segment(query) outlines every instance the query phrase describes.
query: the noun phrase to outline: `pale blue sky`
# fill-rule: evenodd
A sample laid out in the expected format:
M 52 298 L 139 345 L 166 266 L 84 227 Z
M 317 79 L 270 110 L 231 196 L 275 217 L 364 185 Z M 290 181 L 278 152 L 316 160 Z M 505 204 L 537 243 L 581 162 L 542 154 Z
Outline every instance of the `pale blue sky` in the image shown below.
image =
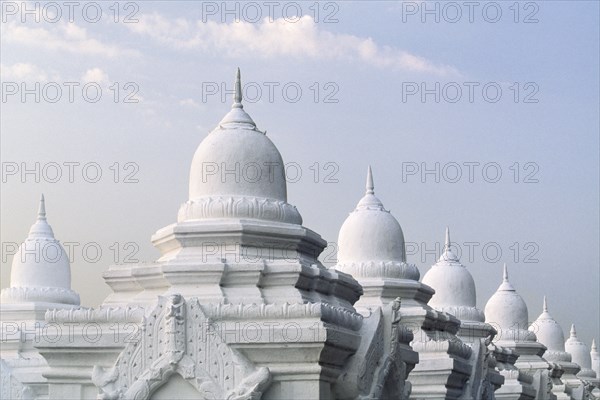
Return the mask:
M 200 2 L 139 2 L 139 10 L 122 8 L 118 24 L 107 7 L 99 23 L 90 23 L 76 10 L 72 24 L 64 16 L 56 22 L 20 22 L 20 15 L 2 15 L 2 81 L 35 83 L 100 82 L 104 95 L 98 103 L 87 103 L 78 91 L 72 104 L 65 95 L 55 104 L 14 95 L 2 101 L 1 140 L 3 169 L 10 163 L 32 163 L 98 162 L 104 174 L 98 183 L 86 183 L 78 168 L 72 184 L 66 175 L 57 183 L 8 175 L 2 185 L 2 243 L 22 242 L 34 218 L 40 192 L 46 194 L 48 219 L 62 242 L 79 242 L 72 265 L 74 289 L 81 293 L 84 305 L 97 305 L 109 291 L 100 276 L 113 260 L 112 243 L 118 242 L 122 249 L 117 259 L 123 263 L 129 241 L 140 247 L 135 258 L 149 262 L 158 256 L 148 240 L 154 231 L 175 221 L 178 206 L 187 199 L 188 169 L 196 146 L 229 109 L 230 95 L 223 103 L 218 95 L 203 100 L 202 87 L 214 83 L 232 88 L 235 67 L 241 66 L 243 82 L 254 82 L 264 89 L 262 99 L 245 107 L 278 147 L 285 161 L 299 163 L 303 174 L 298 182 L 288 184 L 288 199 L 303 215 L 304 225 L 320 233 L 328 242 L 335 242 L 340 225 L 362 195 L 367 164 L 373 166 L 377 194 L 398 219 L 416 254 L 409 258 L 425 273 L 435 258 L 423 252 L 423 242 L 430 249 L 442 239 L 447 224 L 456 243 L 476 242 L 473 261 L 463 254 L 463 261 L 475 278 L 480 309 L 500 283 L 502 262 L 508 262 L 511 281 L 527 302 L 531 321 L 541 313 L 542 296 L 547 294 L 550 310 L 567 334 L 570 323 L 574 321 L 583 340 L 599 339 L 599 55 L 599 5 L 593 1 L 519 2 L 519 22 L 514 23 L 514 2 L 496 2 L 503 14 L 498 23 L 487 22 L 478 6 L 470 23 L 466 8 L 457 24 L 445 21 L 454 15 L 441 15 L 440 22 L 406 14 L 410 6 L 424 7 L 424 3 L 358 2 L 321 3 L 318 23 L 314 21 L 314 2 L 298 2 L 304 16 L 301 22 L 288 23 L 276 9 L 276 22 L 263 21 L 221 22 L 213 16 L 204 24 Z M 461 86 L 464 98 L 456 103 L 403 93 L 408 86 L 420 83 Z M 437 161 L 442 166 L 462 165 L 463 178 L 457 183 L 414 175 L 403 177 L 403 168 L 416 165 L 432 168 Z M 136 163 L 138 183 L 114 183 L 112 165 L 119 162 L 122 182 L 125 162 Z M 503 175 L 498 183 L 489 183 L 481 176 L 481 164 L 498 163 Z M 293 81 L 304 90 L 296 104 L 285 100 L 280 88 Z M 480 87 L 497 82 L 503 94 L 496 104 L 484 100 Z M 86 262 L 80 248 L 95 241 L 104 253 L 97 262 Z M 122 103 L 127 81 L 139 86 L 138 104 Z M 11 259 L 2 254 L 2 287 L 7 286 Z M 468 181 L 465 163 L 479 162 L 473 183 Z M 499 260 L 481 250 L 497 244 L 503 251 Z M 119 103 L 112 102 L 110 86 L 117 82 L 121 88 Z M 268 102 L 266 82 L 279 83 L 272 102 Z M 467 98 L 467 82 L 477 83 L 472 104 Z M 122 17 L 133 10 L 139 23 L 124 24 Z M 336 103 L 324 103 L 325 95 L 337 87 Z M 337 183 L 324 183 L 325 173 L 335 170 Z M 325 23 L 321 18 L 334 10 L 337 22 Z M 523 183 L 526 173 L 535 171 L 536 183 Z M 535 88 L 537 103 L 522 102 Z M 533 13 L 538 23 L 522 23 L 525 16 Z M 314 163 L 320 167 L 318 183 L 314 183 Z M 521 169 L 517 184 L 514 180 L 514 163 Z M 321 88 L 315 104 L 314 82 Z M 513 97 L 519 87 L 518 103 Z

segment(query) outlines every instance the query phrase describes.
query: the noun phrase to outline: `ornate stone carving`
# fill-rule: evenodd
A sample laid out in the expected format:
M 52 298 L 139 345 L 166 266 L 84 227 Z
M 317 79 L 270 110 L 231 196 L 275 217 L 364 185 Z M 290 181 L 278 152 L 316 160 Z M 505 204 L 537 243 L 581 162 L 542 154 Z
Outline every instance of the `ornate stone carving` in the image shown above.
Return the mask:
M 365 319 L 360 331 L 362 338 L 361 346 L 349 363 L 345 371 L 338 380 L 336 388 L 336 397 L 343 399 L 381 399 L 386 398 L 407 399 L 410 393 L 410 384 L 406 379 L 411 368 L 407 364 L 407 360 L 403 359 L 408 353 L 414 354 L 407 345 L 413 338 L 412 333 L 400 324 L 400 297 L 383 308 L 379 308 L 373 311 L 369 317 Z
M 325 303 L 307 303 L 259 304 L 231 304 L 212 303 L 201 306 L 208 317 L 217 319 L 238 318 L 250 319 L 254 318 L 259 319 L 273 318 L 282 319 L 287 319 L 313 317 L 321 317 L 324 322 L 328 322 L 348 328 L 356 331 L 360 329 L 363 317 L 359 314 L 347 309 L 335 306 Z
M 178 214 L 178 222 L 201 219 L 220 218 L 245 218 L 260 219 L 302 225 L 302 218 L 296 207 L 286 202 L 272 199 L 242 196 L 234 196 L 228 197 L 220 196 L 218 197 L 203 197 L 190 200 L 183 204 L 180 208 Z
M 70 289 L 51 287 L 9 287 L 1 291 L 0 298 L 3 303 L 41 302 L 52 303 L 76 305 L 80 305 L 80 298 L 78 294 Z
M 196 298 L 186 301 L 179 293 L 166 297 L 160 297 L 157 306 L 143 321 L 140 341 L 128 344 L 118 358 L 114 367 L 108 370 L 98 366 L 94 368 L 92 380 L 100 389 L 99 399 L 107 400 L 126 399 L 147 399 L 174 374 L 178 373 L 191 384 L 208 399 L 223 399 L 238 400 L 259 398 L 262 393 L 270 384 L 270 374 L 267 368 L 256 368 L 247 360 L 228 346 L 217 332 L 210 330 L 210 322 Z
M 418 268 L 413 264 L 409 264 L 405 262 L 393 261 L 370 261 L 367 262 L 340 263 L 336 268 L 357 278 L 390 278 L 403 279 L 418 280 L 420 276 Z
M 475 307 L 465 306 L 444 306 L 439 308 L 439 310 L 453 315 L 462 321 L 479 321 L 484 322 L 485 318 L 484 312 Z
M 85 308 L 52 310 L 48 310 L 45 315 L 46 322 L 54 322 L 58 323 L 65 322 L 104 322 L 109 323 L 118 322 L 142 322 L 144 315 L 144 309 L 140 307 L 102 307 L 98 308 Z

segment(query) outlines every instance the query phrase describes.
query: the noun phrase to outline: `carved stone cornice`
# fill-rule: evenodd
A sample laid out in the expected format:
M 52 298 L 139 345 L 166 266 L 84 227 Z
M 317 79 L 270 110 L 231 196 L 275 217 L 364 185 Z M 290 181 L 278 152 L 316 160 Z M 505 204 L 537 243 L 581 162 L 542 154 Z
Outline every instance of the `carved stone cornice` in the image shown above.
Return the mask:
M 439 308 L 440 310 L 453 315 L 462 321 L 472 321 L 483 322 L 485 319 L 484 312 L 475 307 L 467 306 L 444 306 Z
M 309 318 L 319 318 L 324 322 L 330 323 L 356 331 L 360 329 L 363 319 L 362 315 L 345 308 L 335 306 L 325 303 L 305 303 L 261 304 L 219 304 L 210 303 L 201 306 L 208 317 L 219 320 L 224 319 L 286 319 Z
M 405 262 L 391 261 L 370 261 L 366 262 L 341 263 L 336 266 L 337 269 L 351 275 L 356 278 L 382 278 L 419 280 L 420 274 L 418 268 L 413 264 L 409 264 Z
M 178 213 L 178 222 L 200 219 L 227 218 L 243 218 L 258 219 L 302 225 L 302 218 L 296 207 L 286 202 L 279 200 L 264 198 L 241 196 L 219 196 L 217 197 L 203 197 L 190 200 L 182 204 Z
M 140 307 L 101 307 L 99 308 L 87 308 L 52 310 L 48 310 L 45 315 L 46 321 L 56 323 L 69 323 L 76 322 L 83 323 L 87 322 L 110 323 L 121 323 L 132 322 L 139 323 L 143 321 L 144 315 L 144 309 Z
M 53 287 L 11 287 L 2 290 L 0 296 L 1 301 L 4 303 L 14 303 L 37 302 L 76 305 L 80 305 L 80 298 L 78 294 L 70 289 Z

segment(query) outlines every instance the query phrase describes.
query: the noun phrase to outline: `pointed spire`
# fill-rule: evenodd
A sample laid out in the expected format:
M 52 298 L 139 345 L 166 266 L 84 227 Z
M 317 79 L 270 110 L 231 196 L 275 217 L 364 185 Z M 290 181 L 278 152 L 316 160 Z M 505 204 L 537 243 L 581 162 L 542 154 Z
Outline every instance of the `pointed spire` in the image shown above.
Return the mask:
M 381 202 L 374 194 L 374 183 L 372 171 L 370 164 L 368 167 L 366 183 L 366 192 L 362 199 L 359 202 L 355 210 L 375 210 L 386 211 L 383 206 Z
M 576 338 L 575 337 L 577 336 L 575 326 L 573 323 L 571 326 L 570 333 L 570 337 Z
M 513 285 L 509 282 L 508 277 L 508 269 L 506 263 L 504 263 L 503 268 L 503 280 L 498 289 L 498 291 L 515 291 Z
M 38 214 L 38 220 L 46 220 L 45 200 L 44 196 L 42 193 L 39 205 Z
M 232 108 L 243 108 L 242 101 L 242 93 L 241 78 L 241 74 L 239 66 L 237 69 L 236 76 L 235 85 L 234 102 L 232 106 Z
M 458 257 L 453 253 L 451 249 L 451 245 L 449 227 L 446 227 L 445 236 L 445 244 L 443 249 L 442 250 L 442 254 L 438 260 L 438 262 L 446 261 L 449 262 L 454 262 L 458 263 L 459 261 Z
M 597 352 L 597 346 L 595 340 L 595 338 L 593 338 L 591 348 L 591 352 Z
M 543 312 L 548 312 L 547 299 L 545 295 L 543 298 Z
M 373 195 L 374 193 L 374 183 L 373 179 L 371 166 L 369 164 L 368 169 L 368 171 L 366 183 L 366 194 L 370 194 Z
M 39 202 L 37 218 L 35 222 L 31 227 L 29 233 L 29 238 L 35 237 L 39 237 L 54 238 L 54 235 L 51 226 L 48 224 L 46 216 L 45 199 L 44 195 L 42 194 Z
M 219 128 L 224 129 L 248 129 L 261 132 L 256 129 L 256 125 L 252 119 L 243 109 L 242 100 L 241 72 L 238 66 L 236 74 L 236 78 L 234 88 L 234 101 L 232 105 L 232 109 L 225 115 L 219 124 Z

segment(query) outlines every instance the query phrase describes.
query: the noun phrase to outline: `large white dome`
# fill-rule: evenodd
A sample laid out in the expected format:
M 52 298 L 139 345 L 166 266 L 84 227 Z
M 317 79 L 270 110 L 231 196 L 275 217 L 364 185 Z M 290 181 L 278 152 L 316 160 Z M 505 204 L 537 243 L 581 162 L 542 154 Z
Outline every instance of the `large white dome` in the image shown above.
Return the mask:
M 252 118 L 244 111 L 242 103 L 240 73 L 238 68 L 236 77 L 234 103 L 231 109 L 212 132 L 201 142 L 196 151 L 191 164 L 189 186 L 189 199 L 179 210 L 178 221 L 217 218 L 244 218 L 263 219 L 298 224 L 302 224 L 302 218 L 295 207 L 287 203 L 287 195 L 285 167 L 281 154 L 264 132 L 258 130 Z
M 255 123 L 239 122 L 244 120 L 243 115 L 248 115 L 240 108 L 234 108 L 225 117 L 218 127 L 214 130 L 201 142 L 194 155 L 190 172 L 189 195 L 190 200 L 207 196 L 249 196 L 273 199 L 283 201 L 287 201 L 285 170 L 282 157 L 272 141 L 262 132 L 256 129 Z

